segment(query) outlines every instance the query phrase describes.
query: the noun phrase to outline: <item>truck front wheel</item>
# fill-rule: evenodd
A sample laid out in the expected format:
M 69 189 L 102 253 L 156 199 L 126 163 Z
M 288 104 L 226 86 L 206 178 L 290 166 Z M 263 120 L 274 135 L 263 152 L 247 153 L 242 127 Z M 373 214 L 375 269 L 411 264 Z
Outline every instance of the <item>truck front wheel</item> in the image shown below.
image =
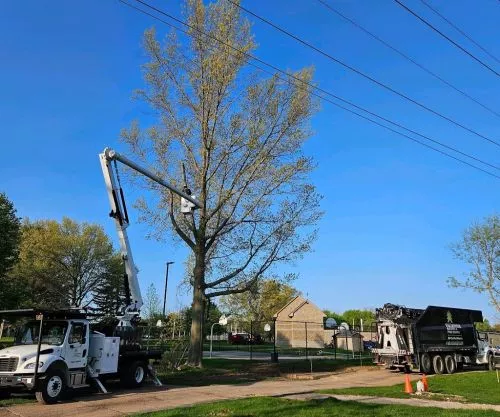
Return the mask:
M 424 353 L 421 355 L 420 362 L 420 368 L 421 372 L 425 374 L 429 374 L 432 373 L 432 362 L 430 357 L 428 353 Z
M 138 387 L 142 385 L 146 377 L 147 368 L 144 362 L 140 361 L 135 361 L 126 366 L 122 372 L 120 378 L 123 385 L 130 388 L 134 388 Z
M 444 363 L 445 365 L 446 371 L 448 374 L 452 374 L 456 372 L 457 368 L 457 364 L 454 357 L 451 355 L 446 355 L 444 359 Z
M 66 377 L 64 373 L 60 370 L 55 370 L 51 371 L 49 370 L 46 375 L 44 379 L 40 383 L 35 394 L 37 401 L 43 404 L 52 404 L 57 403 L 61 399 L 64 394 L 66 390 Z
M 487 369 L 491 371 L 495 370 L 495 362 L 494 357 L 490 352 L 487 357 Z
M 435 373 L 438 374 L 443 374 L 445 370 L 445 366 L 443 358 L 441 355 L 435 355 L 433 358 L 432 363 L 433 361 L 433 368 Z

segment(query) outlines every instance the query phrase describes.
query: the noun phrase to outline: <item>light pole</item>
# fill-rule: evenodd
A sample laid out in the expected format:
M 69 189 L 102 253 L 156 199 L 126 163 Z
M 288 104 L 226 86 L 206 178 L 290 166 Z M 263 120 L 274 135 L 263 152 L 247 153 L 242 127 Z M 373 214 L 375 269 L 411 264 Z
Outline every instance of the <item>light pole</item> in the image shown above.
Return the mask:
M 170 261 L 166 263 L 166 269 L 165 286 L 164 293 L 163 312 L 163 316 L 166 317 L 166 305 L 167 289 L 168 281 L 169 269 L 169 265 L 173 264 L 174 262 L 172 261 Z
M 214 323 L 211 325 L 210 342 L 210 358 L 212 358 L 212 350 L 213 332 L 213 328 L 215 324 L 219 324 L 221 326 L 226 326 L 228 322 L 228 318 L 223 314 L 219 319 L 219 321 L 218 323 Z

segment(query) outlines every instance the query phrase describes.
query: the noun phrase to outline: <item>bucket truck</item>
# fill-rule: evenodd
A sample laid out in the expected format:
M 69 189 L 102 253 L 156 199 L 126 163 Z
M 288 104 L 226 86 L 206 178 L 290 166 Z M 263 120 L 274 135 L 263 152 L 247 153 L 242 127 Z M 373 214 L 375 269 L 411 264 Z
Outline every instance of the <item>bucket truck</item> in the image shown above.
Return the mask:
M 125 281 L 126 305 L 116 319 L 116 325 L 98 331 L 91 318 L 85 311 L 78 308 L 54 310 L 35 309 L 0 311 L 0 319 L 25 320 L 12 346 L 0 350 L 0 398 L 18 391 L 34 391 L 39 402 L 48 404 L 58 402 L 69 389 L 88 387 L 93 380 L 102 392 L 107 392 L 99 377 L 118 377 L 128 387 L 140 387 L 149 373 L 156 385 L 161 385 L 150 365 L 150 359 L 160 359 L 162 352 L 149 350 L 142 347 L 136 325 L 140 318 L 140 310 L 143 303 L 136 268 L 126 230 L 130 223 L 116 165 L 120 162 L 181 197 L 181 212 L 188 214 L 200 205 L 192 196 L 167 183 L 154 174 L 107 147 L 99 156 L 111 209 L 110 216 L 114 219 L 125 269 Z

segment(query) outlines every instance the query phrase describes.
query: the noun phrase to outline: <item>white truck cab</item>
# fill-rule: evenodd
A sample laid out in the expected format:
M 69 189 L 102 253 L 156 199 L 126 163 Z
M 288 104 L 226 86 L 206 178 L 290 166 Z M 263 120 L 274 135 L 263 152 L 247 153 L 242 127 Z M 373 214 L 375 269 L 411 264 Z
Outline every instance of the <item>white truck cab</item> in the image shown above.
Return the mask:
M 91 331 L 89 322 L 84 313 L 77 311 L 64 311 L 37 313 L 22 310 L 1 313 L 12 313 L 16 316 L 27 316 L 28 320 L 19 328 L 14 345 L 0 350 L 0 395 L 22 390 L 35 391 L 37 399 L 43 403 L 56 403 L 69 388 L 88 387 L 90 379 L 95 380 L 101 390 L 106 391 L 98 379 L 101 375 L 116 375 L 129 386 L 139 386 L 150 371 L 148 367 L 150 358 L 154 356 L 149 352 L 142 351 L 128 352 L 120 351 L 120 337 L 107 337 L 102 333 Z M 154 378 L 155 384 L 160 382 Z

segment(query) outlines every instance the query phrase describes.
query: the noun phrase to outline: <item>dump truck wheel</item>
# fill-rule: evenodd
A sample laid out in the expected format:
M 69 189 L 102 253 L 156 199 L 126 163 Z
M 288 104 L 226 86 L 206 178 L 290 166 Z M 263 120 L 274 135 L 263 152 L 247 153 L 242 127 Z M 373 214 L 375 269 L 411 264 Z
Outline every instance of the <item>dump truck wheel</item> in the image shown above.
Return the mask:
M 445 368 L 447 373 L 450 374 L 452 374 L 456 372 L 457 368 L 457 364 L 454 357 L 451 355 L 446 355 L 444 359 Z
M 432 363 L 433 361 L 433 368 L 435 373 L 438 374 L 443 374 L 445 371 L 445 364 L 442 356 L 440 355 L 435 355 L 433 358 Z
M 432 368 L 432 362 L 430 357 L 428 353 L 424 353 L 421 355 L 420 364 L 420 368 L 421 372 L 427 374 L 431 374 L 433 369 Z
M 61 370 L 56 369 L 48 371 L 43 381 L 41 381 L 39 386 L 35 394 L 37 401 L 43 404 L 53 404 L 58 402 L 63 396 L 66 390 L 66 375 Z

